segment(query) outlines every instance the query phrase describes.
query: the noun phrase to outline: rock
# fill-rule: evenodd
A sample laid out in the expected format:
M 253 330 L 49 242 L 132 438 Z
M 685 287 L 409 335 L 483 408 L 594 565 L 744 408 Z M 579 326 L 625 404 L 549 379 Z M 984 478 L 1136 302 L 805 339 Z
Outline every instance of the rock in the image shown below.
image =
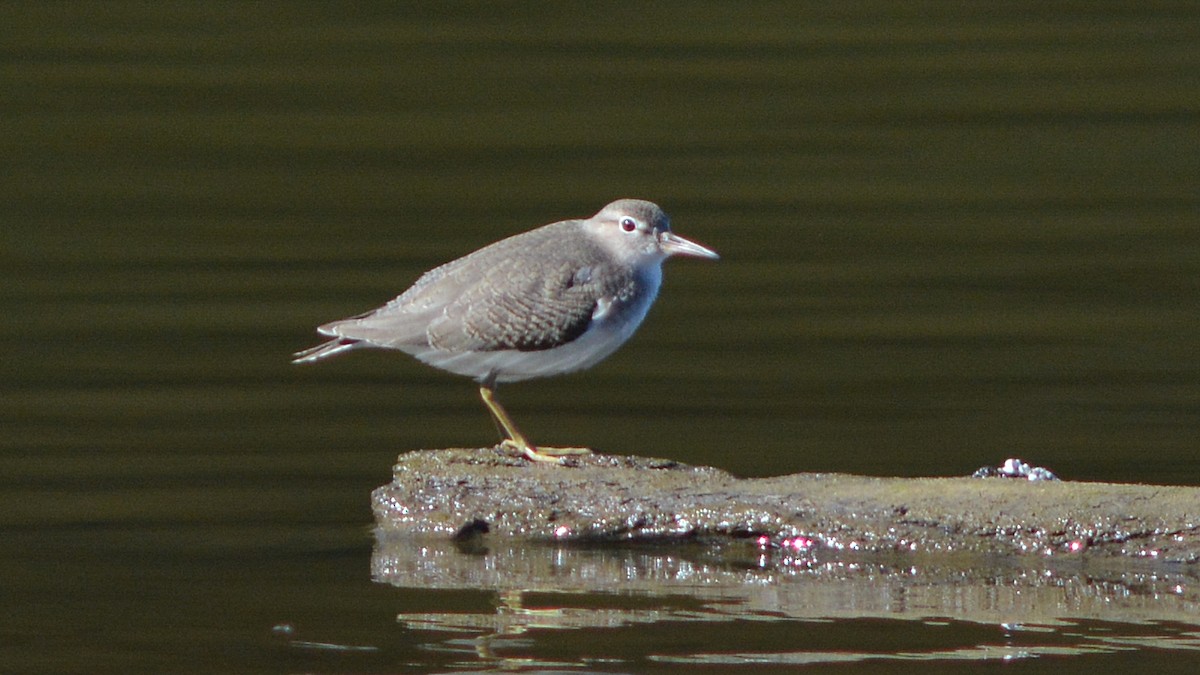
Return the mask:
M 447 539 L 506 538 L 563 542 L 742 542 L 795 552 L 824 550 L 863 553 L 966 553 L 992 555 L 1083 556 L 1184 564 L 1200 561 L 1200 487 L 966 478 L 881 478 L 834 474 L 802 474 L 745 480 L 715 468 L 691 466 L 664 459 L 596 454 L 569 459 L 565 466 L 530 463 L 493 449 L 420 450 L 399 456 L 393 482 L 372 493 L 378 531 L 384 535 L 444 535 Z

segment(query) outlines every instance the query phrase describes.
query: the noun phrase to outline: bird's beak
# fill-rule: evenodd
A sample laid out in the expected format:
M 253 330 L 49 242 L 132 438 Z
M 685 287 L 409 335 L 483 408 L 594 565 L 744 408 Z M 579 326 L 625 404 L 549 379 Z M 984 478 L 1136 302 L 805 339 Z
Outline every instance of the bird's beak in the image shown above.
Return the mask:
M 661 250 L 668 255 L 680 255 L 713 259 L 718 259 L 719 255 L 714 251 L 689 240 L 682 238 L 670 231 L 665 231 L 659 235 L 659 245 Z

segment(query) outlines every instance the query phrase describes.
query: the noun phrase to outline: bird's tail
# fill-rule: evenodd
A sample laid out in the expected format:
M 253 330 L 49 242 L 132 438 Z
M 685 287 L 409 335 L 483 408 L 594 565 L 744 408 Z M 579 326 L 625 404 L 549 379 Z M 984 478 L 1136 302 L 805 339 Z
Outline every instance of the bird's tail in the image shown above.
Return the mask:
M 311 363 L 353 348 L 359 345 L 359 341 L 346 338 L 337 338 L 305 350 L 294 353 L 292 363 L 297 364 L 302 364 Z

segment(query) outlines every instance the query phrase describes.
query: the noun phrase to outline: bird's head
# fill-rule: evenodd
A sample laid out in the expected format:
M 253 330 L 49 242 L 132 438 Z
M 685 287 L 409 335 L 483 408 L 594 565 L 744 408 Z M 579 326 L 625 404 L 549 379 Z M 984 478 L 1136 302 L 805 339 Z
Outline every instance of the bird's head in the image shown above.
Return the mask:
M 632 263 L 660 263 L 669 256 L 678 255 L 714 259 L 719 257 L 715 251 L 672 233 L 669 218 L 658 205 L 648 201 L 633 199 L 622 199 L 610 203 L 584 223 L 599 240 L 619 257 Z

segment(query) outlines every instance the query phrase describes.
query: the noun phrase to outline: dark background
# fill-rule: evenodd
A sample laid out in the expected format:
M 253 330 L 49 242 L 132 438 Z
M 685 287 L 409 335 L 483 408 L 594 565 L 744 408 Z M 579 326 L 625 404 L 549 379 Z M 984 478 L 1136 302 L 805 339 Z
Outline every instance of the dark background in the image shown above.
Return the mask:
M 835 470 L 880 475 L 962 475 L 1014 455 L 1073 479 L 1200 484 L 1196 436 L 1200 421 L 1200 191 L 1200 15 L 1191 3 L 550 3 L 72 3 L 0 3 L 0 221 L 0 533 L 7 541 L 1 570 L 16 594 L 13 662 L 44 666 L 47 653 L 120 672 L 143 662 L 170 670 L 274 668 L 284 663 L 256 646 L 279 617 L 335 612 L 321 588 L 376 610 L 349 632 L 391 634 L 396 599 L 367 580 L 369 490 L 387 481 L 396 454 L 418 448 L 490 446 L 497 439 L 471 381 L 432 370 L 400 354 L 360 353 L 304 368 L 289 365 L 289 354 L 316 343 L 315 325 L 376 307 L 403 290 L 424 270 L 504 236 L 562 218 L 587 216 L 618 196 L 653 199 L 672 214 L 676 230 L 721 252 L 721 262 L 670 261 L 661 298 L 635 339 L 591 372 L 504 387 L 503 401 L 533 440 L 715 465 L 744 476 Z M 409 592 L 403 603 L 454 603 Z M 197 649 L 224 661 L 179 661 Z

